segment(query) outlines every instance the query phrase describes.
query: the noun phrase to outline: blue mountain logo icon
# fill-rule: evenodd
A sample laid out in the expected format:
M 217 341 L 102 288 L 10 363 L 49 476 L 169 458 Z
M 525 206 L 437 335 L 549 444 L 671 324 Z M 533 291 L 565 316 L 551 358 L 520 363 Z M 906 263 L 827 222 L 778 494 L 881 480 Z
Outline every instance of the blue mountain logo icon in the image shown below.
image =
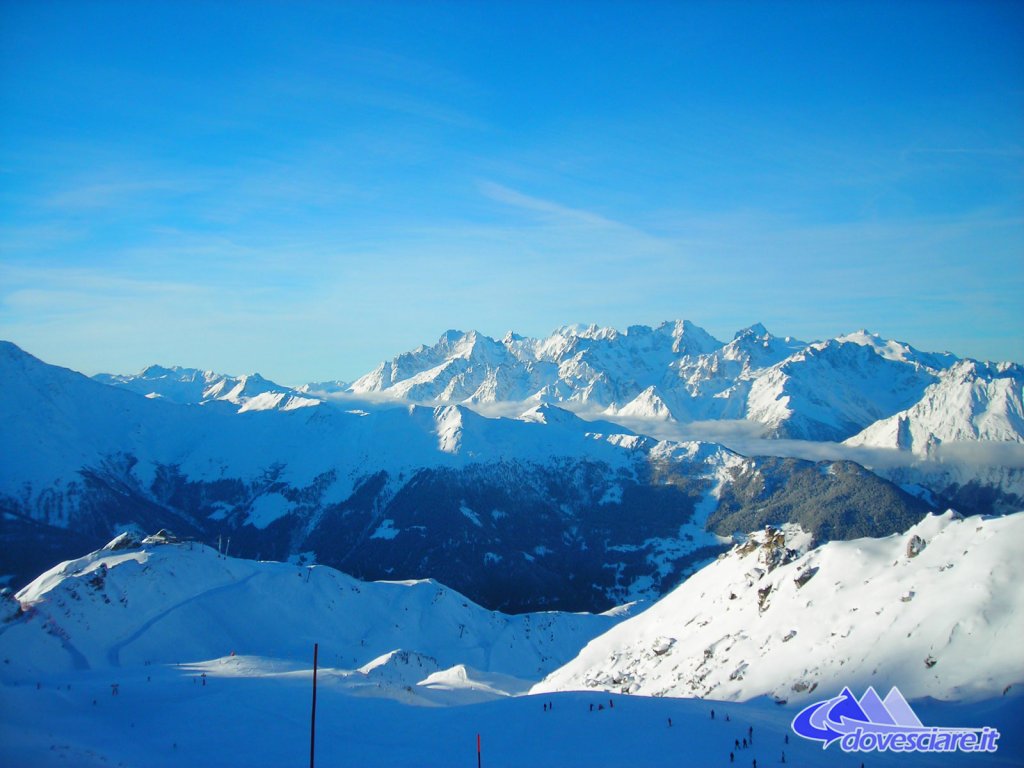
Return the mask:
M 996 751 L 999 732 L 992 727 L 969 728 L 928 727 L 924 726 L 898 688 L 894 686 L 883 700 L 871 686 L 858 700 L 847 686 L 837 697 L 815 703 L 802 710 L 793 720 L 792 727 L 796 734 L 806 739 L 820 741 L 823 749 L 838 741 L 842 750 L 848 752 L 992 752 Z

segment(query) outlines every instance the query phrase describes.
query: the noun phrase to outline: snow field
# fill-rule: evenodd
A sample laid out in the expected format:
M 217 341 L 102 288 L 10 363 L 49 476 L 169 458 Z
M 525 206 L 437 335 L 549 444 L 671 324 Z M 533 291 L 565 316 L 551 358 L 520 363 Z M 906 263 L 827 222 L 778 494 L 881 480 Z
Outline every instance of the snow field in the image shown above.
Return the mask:
M 950 756 L 844 755 L 833 747 L 827 751 L 788 732 L 796 709 L 761 700 L 741 704 L 682 699 L 635 697 L 580 692 L 511 698 L 459 707 L 413 707 L 388 699 L 353 696 L 326 676 L 318 679 L 316 766 L 476 766 L 475 737 L 482 735 L 482 764 L 488 768 L 530 766 L 728 766 L 728 752 L 735 752 L 737 766 L 779 766 L 783 750 L 789 766 L 950 766 Z M 46 678 L 39 691 L 32 683 L 0 687 L 0 763 L 13 766 L 253 766 L 305 765 L 308 759 L 311 680 L 309 665 L 289 671 L 255 665 L 219 674 L 220 660 L 187 667 L 138 667 L 118 671 L 119 696 L 110 694 L 111 670 L 81 672 Z M 1015 727 L 1024 715 L 1020 696 L 979 705 L 914 705 L 926 724 L 995 725 L 1004 734 L 995 755 L 972 755 L 963 764 L 986 766 L 1024 765 L 1021 735 Z M 753 746 L 736 751 L 732 742 L 745 736 L 747 727 L 753 727 Z M 207 685 L 200 683 L 200 669 L 208 672 Z

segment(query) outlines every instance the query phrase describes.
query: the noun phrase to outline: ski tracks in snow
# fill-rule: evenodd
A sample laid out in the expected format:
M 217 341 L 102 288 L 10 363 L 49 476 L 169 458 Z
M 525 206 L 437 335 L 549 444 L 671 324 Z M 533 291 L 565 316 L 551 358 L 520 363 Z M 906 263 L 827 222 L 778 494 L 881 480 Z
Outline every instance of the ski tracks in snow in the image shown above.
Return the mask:
M 175 611 L 198 600 L 209 597 L 218 593 L 241 587 L 258 574 L 258 571 L 254 571 L 240 580 L 213 588 L 187 598 L 172 606 L 148 620 L 127 638 L 112 645 L 108 650 L 107 654 L 108 662 L 111 667 L 120 667 L 120 653 L 123 648 L 138 639 L 154 625 Z

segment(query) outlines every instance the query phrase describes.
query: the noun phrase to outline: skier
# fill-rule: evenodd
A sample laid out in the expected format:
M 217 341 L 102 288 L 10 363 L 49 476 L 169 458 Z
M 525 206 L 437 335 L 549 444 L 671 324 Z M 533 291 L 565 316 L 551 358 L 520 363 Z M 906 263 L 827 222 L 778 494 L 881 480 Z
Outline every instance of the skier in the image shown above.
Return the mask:
M 782 763 L 786 763 L 785 752 L 783 751 L 781 755 L 781 761 Z
M 547 709 L 547 705 L 545 702 L 543 705 L 543 709 L 546 713 Z
M 711 709 L 710 714 L 710 719 L 714 720 L 715 718 L 715 713 L 714 709 Z
M 612 699 L 609 699 L 609 708 L 614 708 L 614 703 Z
M 730 722 L 730 715 L 727 713 L 725 717 L 725 721 L 728 722 Z
M 740 748 L 740 744 L 739 739 L 735 739 L 734 742 L 734 748 L 738 750 Z
M 672 727 L 672 719 L 670 716 L 668 719 L 668 726 L 671 727 Z
M 591 702 L 589 706 L 590 710 L 590 712 L 593 712 L 594 706 L 592 702 Z
M 731 752 L 729 754 L 730 763 L 733 763 L 734 761 L 734 754 L 735 753 Z
M 784 736 L 784 740 L 785 744 L 788 744 L 789 742 L 788 734 L 787 732 Z
M 742 741 L 742 748 L 745 749 L 747 748 L 747 741 L 745 737 Z

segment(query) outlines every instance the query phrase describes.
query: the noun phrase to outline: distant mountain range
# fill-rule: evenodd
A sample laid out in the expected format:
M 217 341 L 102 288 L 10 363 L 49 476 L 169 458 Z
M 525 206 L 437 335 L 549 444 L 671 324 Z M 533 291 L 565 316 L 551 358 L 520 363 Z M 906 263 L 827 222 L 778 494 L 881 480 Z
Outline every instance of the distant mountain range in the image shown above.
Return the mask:
M 279 409 L 286 410 L 318 404 L 320 400 L 302 396 L 286 387 L 274 383 L 257 374 L 237 377 L 189 368 L 175 367 L 169 368 L 153 365 L 136 375 L 100 374 L 92 378 L 102 383 L 126 389 L 151 398 L 162 398 L 178 404 L 223 403 L 229 406 L 236 406 L 238 411 Z
M 924 454 L 943 442 L 975 440 L 1024 443 L 1024 366 L 961 360 L 949 353 L 923 353 L 906 344 L 859 331 L 822 342 L 809 343 L 771 334 L 760 323 L 742 330 L 725 344 L 688 321 L 676 321 L 655 327 L 634 326 L 623 332 L 608 328 L 568 326 L 541 340 L 509 333 L 499 341 L 476 332 L 447 331 L 433 346 L 423 346 L 383 363 L 351 384 L 339 381 L 306 384 L 293 390 L 255 375 L 236 377 L 188 368 L 152 366 L 136 375 L 99 374 L 96 381 L 179 403 L 227 402 L 243 410 L 304 407 L 343 394 L 382 397 L 402 402 L 475 406 L 511 402 L 555 403 L 586 415 L 683 422 L 741 418 L 762 426 L 765 436 L 809 440 L 845 441 L 850 445 L 893 448 Z
M 51 562 L 103 543 L 121 530 L 170 529 L 211 543 L 219 535 L 241 554 L 279 559 L 302 556 L 366 578 L 437 578 L 489 608 L 513 611 L 555 608 L 603 610 L 631 599 L 655 599 L 728 545 L 731 535 L 765 525 L 798 522 L 820 541 L 903 531 L 929 511 L 953 503 L 965 512 L 1012 510 L 1023 505 L 1021 396 L 1024 371 L 1015 363 L 985 364 L 924 352 L 862 332 L 813 344 L 770 335 L 761 325 L 746 329 L 726 344 L 686 321 L 631 329 L 563 328 L 544 340 L 449 331 L 435 344 L 399 356 L 350 384 L 335 381 L 289 388 L 254 375 L 238 377 L 186 368 L 151 366 L 138 375 L 86 376 L 45 364 L 10 343 L 0 343 L 0 442 L 4 455 L 0 467 L 0 573 L 21 584 Z M 906 457 L 867 469 L 854 461 L 745 456 L 716 443 L 656 439 L 643 433 L 697 419 L 737 419 L 773 438 L 846 441 L 839 453 Z M 987 463 L 955 463 L 949 458 L 963 447 L 994 451 Z
M 509 333 L 500 342 L 474 332 L 448 331 L 433 347 L 422 347 L 393 359 L 355 381 L 347 390 L 353 394 L 381 393 L 416 402 L 455 402 L 473 404 L 527 400 L 562 403 L 615 415 L 686 421 L 716 419 L 747 419 L 761 424 L 770 436 L 815 440 L 845 440 L 877 421 L 914 404 L 956 359 L 952 354 L 924 354 L 905 344 L 887 341 L 863 331 L 823 342 L 810 343 L 774 336 L 759 324 L 741 331 L 726 344 L 686 320 L 653 327 L 633 326 L 623 333 L 607 328 L 564 327 L 546 339 L 527 339 Z

